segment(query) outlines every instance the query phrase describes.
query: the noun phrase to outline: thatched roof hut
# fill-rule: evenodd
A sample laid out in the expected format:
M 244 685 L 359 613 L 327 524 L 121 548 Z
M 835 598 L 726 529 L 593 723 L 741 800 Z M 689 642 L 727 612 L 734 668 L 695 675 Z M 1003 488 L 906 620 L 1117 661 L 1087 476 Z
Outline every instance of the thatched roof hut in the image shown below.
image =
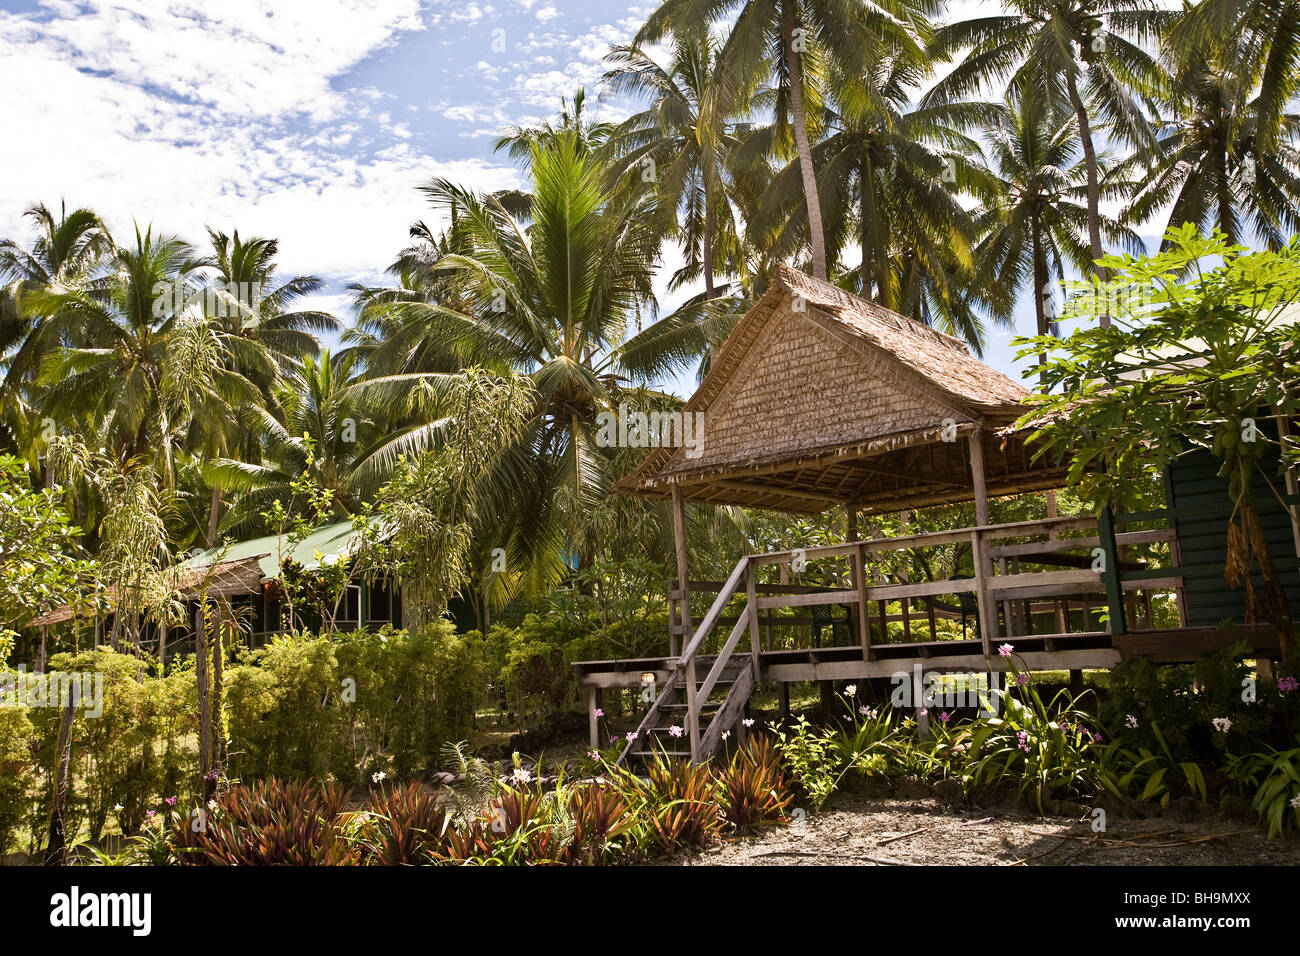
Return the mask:
M 624 493 L 665 498 L 676 490 L 686 500 L 815 513 L 840 504 L 866 514 L 974 500 L 981 506 L 988 497 L 1064 486 L 1064 469 L 1033 460 L 1024 438 L 1011 424 L 1024 413 L 1025 388 L 973 357 L 964 343 L 789 267 L 779 265 L 766 292 L 737 325 L 684 413 L 697 413 L 702 433 L 695 448 L 659 447 L 615 487 Z

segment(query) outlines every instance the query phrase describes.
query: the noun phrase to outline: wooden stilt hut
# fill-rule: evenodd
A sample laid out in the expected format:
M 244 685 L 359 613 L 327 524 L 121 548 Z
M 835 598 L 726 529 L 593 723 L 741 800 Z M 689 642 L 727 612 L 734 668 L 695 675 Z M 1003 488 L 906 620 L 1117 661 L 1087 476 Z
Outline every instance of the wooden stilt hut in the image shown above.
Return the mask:
M 1180 570 L 1121 561 L 1120 546 L 1167 541 L 1178 554 L 1173 527 L 1118 531 L 1122 519 L 1084 516 L 990 525 L 989 498 L 1064 487 L 1064 468 L 1036 459 L 1014 422 L 1024 413 L 1025 388 L 976 359 L 962 342 L 782 265 L 764 295 L 739 322 L 682 414 L 698 416 L 694 444 L 658 447 L 614 489 L 620 493 L 671 499 L 678 579 L 669 594 L 671 628 L 665 657 L 575 664 L 594 714 L 605 689 L 654 684 L 655 695 L 623 759 L 646 753 L 655 738 L 683 755 L 703 760 L 738 723 L 758 682 L 894 679 L 914 669 L 995 672 L 1005 667 L 994 642 L 1013 639 L 1020 659 L 1033 669 L 1111 667 L 1132 647 L 1177 659 L 1244 637 L 1260 645 L 1270 640 L 1264 629 L 1181 629 L 1180 639 L 1151 642 L 1151 593 L 1181 593 Z M 849 531 L 844 544 L 793 552 L 745 555 L 724 582 L 692 581 L 686 544 L 687 502 L 735 505 L 802 513 L 845 507 Z M 971 548 L 973 577 L 931 581 L 867 580 L 868 556 L 956 544 Z M 858 537 L 859 517 L 973 500 L 976 524 L 968 528 L 863 541 Z M 836 603 L 850 609 L 853 641 L 846 647 L 777 646 L 772 627 L 790 627 L 791 613 Z M 816 589 L 772 581 L 764 566 L 790 564 L 797 560 L 848 562 L 849 588 Z M 954 607 L 937 601 L 945 595 L 973 605 L 974 635 L 942 640 L 936 621 Z M 1145 592 L 1146 629 L 1130 628 L 1125 620 L 1126 598 Z M 914 639 L 913 620 L 928 628 L 928 640 Z M 1073 631 L 1040 623 L 1077 620 Z M 892 640 L 890 624 L 902 623 L 902 640 Z M 600 743 L 600 727 L 592 716 L 592 743 Z M 1160 516 L 1142 515 L 1148 526 Z

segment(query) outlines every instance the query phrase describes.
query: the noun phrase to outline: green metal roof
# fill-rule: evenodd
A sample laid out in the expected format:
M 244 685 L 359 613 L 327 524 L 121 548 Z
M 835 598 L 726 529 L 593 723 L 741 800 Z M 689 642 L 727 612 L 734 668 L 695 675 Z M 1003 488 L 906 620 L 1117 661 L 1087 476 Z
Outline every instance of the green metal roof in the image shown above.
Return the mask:
M 195 555 L 185 562 L 186 566 L 200 567 L 220 561 L 231 561 L 258 556 L 264 578 L 275 579 L 280 576 L 280 563 L 282 558 L 291 558 L 306 569 L 315 569 L 323 563 L 330 564 L 353 555 L 358 547 L 361 532 L 354 529 L 350 520 L 324 526 L 312 532 L 294 548 L 290 549 L 290 542 L 286 536 L 268 536 L 230 544 L 223 548 L 215 548 Z

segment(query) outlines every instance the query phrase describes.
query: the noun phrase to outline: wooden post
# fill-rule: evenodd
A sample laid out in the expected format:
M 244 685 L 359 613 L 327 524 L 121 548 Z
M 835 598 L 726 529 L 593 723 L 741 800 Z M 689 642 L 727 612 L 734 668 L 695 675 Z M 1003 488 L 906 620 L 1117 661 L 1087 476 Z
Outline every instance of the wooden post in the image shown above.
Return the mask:
M 1287 509 L 1290 518 L 1293 535 L 1293 542 L 1296 555 L 1300 558 L 1300 506 L 1288 500 Z M 1288 497 L 1293 499 L 1300 492 L 1300 488 L 1295 467 L 1287 467 L 1285 474 L 1285 486 Z M 1290 420 L 1286 414 L 1278 413 L 1276 417 L 1278 428 L 1280 444 L 1285 446 L 1291 435 Z
M 977 602 L 980 617 L 979 626 L 983 652 L 991 667 L 992 649 L 992 642 L 996 635 L 997 627 L 997 607 L 991 596 L 989 589 L 989 580 L 991 576 L 991 567 L 986 548 L 979 531 L 974 529 L 971 533 L 971 540 L 975 578 Z
M 851 581 L 856 591 L 857 601 L 855 616 L 856 625 L 864 662 L 871 660 L 867 592 L 865 570 L 865 553 L 863 548 L 856 547 L 850 557 Z M 848 519 L 848 542 L 859 542 L 857 508 L 850 504 L 846 504 Z
M 600 745 L 599 732 L 599 723 L 596 713 L 599 703 L 599 691 L 595 685 L 589 685 L 588 690 L 589 743 L 593 749 L 599 749 Z
M 1125 596 L 1122 589 L 1118 551 L 1116 544 L 1114 530 L 1114 513 L 1108 505 L 1103 510 L 1098 522 L 1099 542 L 1105 564 L 1103 577 L 1107 598 L 1109 621 L 1109 633 L 1113 635 L 1127 633 L 1126 618 Z
M 1011 599 L 1004 598 L 1002 602 L 1003 616 L 1008 636 L 1016 636 L 1018 629 L 1013 614 Z M 1008 560 L 1004 557 L 998 558 L 998 573 L 1005 576 L 1008 572 Z
M 986 526 L 989 522 L 989 514 L 984 457 L 982 443 L 982 430 L 978 429 L 968 435 L 968 444 L 975 502 L 977 526 Z
M 971 534 L 973 561 L 980 618 L 980 631 L 985 657 L 991 662 L 992 642 L 997 632 L 997 607 L 989 592 L 989 584 L 992 577 L 992 568 L 985 544 L 978 530 Z M 975 504 L 977 526 L 984 527 L 990 523 L 981 429 L 977 429 L 968 435 L 968 444 Z
M 751 661 L 755 687 L 757 687 L 760 673 L 760 660 L 761 640 L 759 626 L 758 609 L 756 587 L 756 565 L 749 561 L 746 573 L 746 612 L 748 617 L 751 648 Z
M 675 555 L 678 583 L 681 594 L 679 605 L 679 619 L 682 625 L 682 650 L 689 643 L 693 635 L 689 593 L 689 575 L 684 498 L 680 487 L 673 486 L 671 493 Z M 677 652 L 670 640 L 670 651 L 675 657 Z
M 681 592 L 680 617 L 683 625 L 681 650 L 683 654 L 693 639 L 694 633 L 690 608 L 689 587 L 689 574 L 684 497 L 680 487 L 671 488 L 675 553 L 678 579 Z M 694 655 L 686 662 L 685 675 L 685 695 L 687 706 L 687 728 L 692 761 L 698 761 L 700 752 L 699 707 L 696 697 L 698 687 Z

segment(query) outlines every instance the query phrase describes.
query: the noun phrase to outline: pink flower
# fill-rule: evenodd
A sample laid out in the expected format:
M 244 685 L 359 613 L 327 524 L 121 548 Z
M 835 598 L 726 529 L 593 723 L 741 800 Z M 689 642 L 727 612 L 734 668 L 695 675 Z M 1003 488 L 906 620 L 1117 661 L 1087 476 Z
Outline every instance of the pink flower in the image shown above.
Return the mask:
M 630 731 L 625 734 L 625 738 L 627 742 L 631 742 L 637 739 L 638 734 L 634 731 Z
M 1278 680 L 1278 688 L 1280 692 L 1284 693 L 1297 690 L 1300 686 L 1300 682 L 1294 676 L 1288 676 Z
M 949 713 L 945 711 L 940 713 L 939 718 L 941 722 L 945 724 L 949 721 L 950 717 Z
M 1025 673 L 1017 673 L 1015 677 L 1015 682 L 1017 686 L 1024 686 L 1028 684 L 1030 680 L 1029 675 Z
M 679 738 L 683 736 L 684 730 L 681 726 L 674 725 L 669 728 L 669 735 L 675 738 Z
M 603 709 L 599 708 L 595 708 L 593 711 L 593 716 L 598 719 L 604 717 Z
M 170 796 L 172 797 L 165 798 L 164 802 L 170 807 L 176 805 L 178 798 L 175 796 Z
M 1010 657 L 1014 650 L 1014 646 L 1008 643 L 1004 643 L 998 646 L 998 653 L 1001 657 L 1006 658 Z
M 750 718 L 745 718 L 742 722 L 746 728 L 752 727 L 755 721 Z
M 151 809 L 147 811 L 147 817 L 151 818 L 156 815 L 156 811 Z
M 1026 753 L 1030 752 L 1031 749 L 1028 742 L 1028 732 L 1022 730 L 1017 733 L 1018 743 L 1018 748 Z
M 599 752 L 595 750 L 587 750 L 587 755 L 590 759 L 595 760 L 599 760 L 600 756 Z

